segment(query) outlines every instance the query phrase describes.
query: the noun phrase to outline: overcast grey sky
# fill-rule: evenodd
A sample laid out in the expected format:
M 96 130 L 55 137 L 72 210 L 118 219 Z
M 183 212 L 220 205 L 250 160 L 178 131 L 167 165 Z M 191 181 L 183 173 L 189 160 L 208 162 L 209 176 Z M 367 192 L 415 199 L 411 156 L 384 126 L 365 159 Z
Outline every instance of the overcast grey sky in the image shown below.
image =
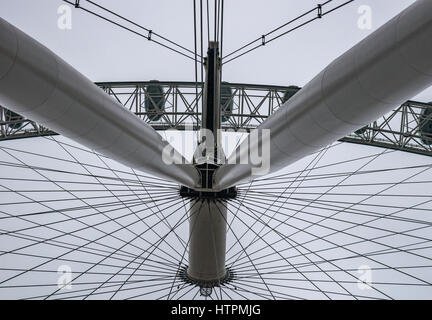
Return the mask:
M 93 81 L 115 81 L 146 80 L 150 79 L 188 81 L 195 79 L 193 62 L 164 48 L 79 10 L 72 10 L 72 30 L 60 30 L 57 26 L 58 14 L 56 9 L 65 2 L 59 0 L 0 0 L 0 16 L 41 42 L 60 56 Z M 303 86 L 329 63 L 409 5 L 415 0 L 358 0 L 330 15 L 288 35 L 235 61 L 225 65 L 224 72 L 224 80 L 234 82 L 288 85 L 293 84 Z M 224 53 L 230 52 L 243 44 L 280 25 L 322 2 L 317 0 L 271 0 L 266 2 L 255 0 L 226 0 L 225 4 L 224 37 Z M 110 9 L 193 50 L 193 1 L 180 0 L 174 1 L 165 0 L 151 1 L 126 0 L 122 1 L 106 0 L 98 2 Z M 362 4 L 372 7 L 372 30 L 360 30 L 356 24 L 360 16 L 358 9 Z M 423 101 L 432 101 L 432 90 L 429 89 L 417 98 Z
M 194 77 L 194 64 L 178 55 L 79 10 L 73 10 L 72 30 L 59 30 L 57 9 L 65 2 L 58 0 L 0 0 L 0 16 L 41 42 L 93 81 L 144 81 L 153 79 L 164 80 L 193 81 Z M 337 244 L 351 248 L 360 254 L 352 259 L 341 258 L 337 265 L 343 270 L 352 270 L 351 275 L 347 272 L 332 274 L 337 281 L 348 281 L 345 285 L 351 293 L 382 298 L 376 291 L 358 289 L 355 277 L 359 266 L 382 267 L 383 263 L 399 267 L 426 266 L 411 270 L 412 274 L 431 283 L 430 262 L 430 248 L 418 251 L 427 258 L 397 252 L 393 255 L 378 256 L 377 261 L 363 257 L 360 253 L 412 245 L 415 239 L 397 233 L 412 226 L 401 218 L 415 218 L 430 223 L 432 172 L 423 168 L 415 169 L 423 174 L 410 178 L 411 170 L 354 176 L 348 181 L 352 186 L 339 186 L 332 192 L 351 192 L 360 194 L 351 197 L 328 195 L 320 199 L 331 203 L 335 200 L 361 203 L 337 214 L 341 220 L 329 220 L 310 229 L 311 234 L 327 234 L 326 226 L 339 230 L 350 226 L 354 222 L 360 224 L 371 219 L 360 210 L 379 210 L 379 214 L 394 214 L 391 205 L 411 209 L 402 211 L 393 222 L 383 218 L 372 225 L 375 229 L 363 227 L 353 230 L 352 235 L 341 232 L 332 238 Z M 223 75 L 225 81 L 236 82 L 303 86 L 334 59 L 412 3 L 415 0 L 358 0 L 343 9 L 225 66 Z M 47 210 L 46 204 L 29 203 L 15 190 L 26 189 L 39 202 L 55 199 L 49 205 L 58 210 L 83 205 L 78 198 L 99 195 L 102 199 L 90 200 L 91 205 L 102 205 L 114 196 L 82 166 L 70 160 L 72 156 L 87 164 L 92 164 L 91 173 L 112 178 L 121 177 L 130 181 L 137 178 L 136 173 L 108 159 L 101 160 L 97 155 L 76 147 L 74 143 L 63 137 L 53 139 L 47 137 L 30 140 L 4 141 L 0 155 L 2 161 L 76 172 L 79 180 L 63 184 L 61 189 L 51 182 L 47 183 L 36 170 L 19 166 L 13 170 L 0 169 L 0 179 L 7 182 L 6 187 L 1 186 L 0 203 L 7 214 L 16 215 Z M 324 0 L 226 0 L 224 53 L 228 52 L 315 6 Z M 98 0 L 106 7 L 188 47 L 193 49 L 193 0 L 146 0 Z M 317 160 L 322 168 L 314 171 L 315 175 L 373 169 L 388 169 L 415 165 L 426 166 L 431 159 L 417 155 L 351 144 L 335 144 L 330 152 Z M 42 267 L 53 272 L 26 274 L 6 283 L 19 285 L 37 282 L 42 286 L 28 289 L 0 287 L 0 297 L 10 298 L 50 294 L 54 289 L 45 283 L 57 284 L 57 268 L 64 263 L 69 263 L 76 276 L 88 265 L 59 260 L 51 261 Z M 304 208 L 304 200 L 314 199 L 315 195 L 300 193 L 311 191 L 321 194 L 328 191 L 329 185 L 338 185 L 345 177 L 337 177 L 318 185 L 316 180 L 289 182 L 290 174 L 285 182 L 279 182 L 280 186 L 299 189 L 294 200 L 281 206 L 283 214 L 292 214 L 292 208 L 303 208 L 301 217 L 313 222 L 317 214 L 333 215 L 332 207 L 318 203 L 307 212 Z M 374 270 L 373 282 L 384 284 L 383 288 L 397 298 L 431 298 L 432 288 L 405 274 L 384 268 L 382 272 Z M 257 241 L 256 249 L 266 248 L 260 255 L 281 261 L 280 250 L 295 263 L 304 263 L 305 256 L 299 255 L 297 251 L 286 251 L 286 243 L 274 248 Z M 340 248 L 326 251 L 321 257 L 314 254 L 330 245 L 319 240 L 304 249 L 313 260 L 334 259 L 353 255 Z M 2 267 L 31 269 L 39 260 L 9 255 L 1 261 Z M 308 222 L 297 218 L 293 227 L 287 222 L 280 227 L 283 234 L 294 234 L 293 239 L 301 243 L 309 238 L 309 234 L 298 233 L 296 228 L 308 228 Z M 369 30 L 358 29 L 358 9 L 362 4 L 372 7 L 373 28 Z M 322 298 L 308 282 L 298 283 L 287 276 L 288 285 L 305 286 L 309 291 L 288 291 L 310 298 Z M 12 250 L 28 242 L 3 235 L 0 244 L 1 250 Z M 30 253 L 53 255 L 66 250 L 57 246 L 40 246 L 28 249 Z M 385 234 L 385 229 L 394 235 L 379 242 L 361 242 L 353 247 L 347 244 L 358 240 L 357 235 L 373 238 Z M 347 295 L 340 285 L 331 281 L 319 283 L 322 289 L 342 292 L 331 297 L 344 299 Z M 284 173 L 299 172 L 312 163 L 313 155 L 286 168 Z M 33 226 L 32 222 L 13 219 L 1 226 L 7 230 Z M 109 236 L 116 235 L 127 240 L 134 236 L 124 230 L 116 234 L 117 225 L 108 224 L 103 229 Z M 240 233 L 255 221 L 247 217 L 243 212 L 242 219 L 233 224 L 235 231 Z M 149 244 L 140 240 L 126 252 L 140 257 Z M 65 258 L 92 261 L 100 256 L 74 252 Z M 57 212 L 52 215 L 34 218 L 36 222 L 44 224 L 64 217 Z M 62 233 L 83 227 L 67 221 L 57 226 Z M 34 235 L 48 238 L 57 236 L 55 230 L 36 229 Z M 103 238 L 96 248 L 107 244 L 123 248 L 119 239 Z M 63 180 L 71 178 L 62 172 L 44 173 L 52 180 Z M 182 215 L 186 207 L 167 204 L 166 212 L 178 211 L 174 217 Z M 430 239 L 430 228 L 415 230 L 414 236 Z M 432 88 L 415 98 L 421 101 L 432 101 Z M 114 207 L 113 214 L 116 219 L 131 209 L 126 207 Z M 100 265 L 93 272 L 115 272 L 119 270 Z M 411 286 L 385 287 L 387 282 L 408 282 Z M 16 275 L 12 269 L 0 274 L 0 281 Z M 85 220 L 90 226 L 100 222 L 101 214 Z M 99 233 L 91 229 L 82 234 L 87 238 L 99 237 Z M 385 190 L 386 197 L 368 197 L 361 194 L 381 192 Z M 36 179 L 25 185 L 20 181 L 6 180 L 11 177 L 15 178 Z M 372 180 L 383 183 L 375 186 L 356 186 L 355 183 L 366 184 Z M 328 280 L 323 272 L 311 273 L 313 278 Z M 187 225 L 183 224 L 178 233 L 187 239 Z M 156 230 L 159 235 L 166 233 L 166 226 L 160 224 Z M 120 191 L 130 193 L 129 186 L 116 184 Z M 259 208 L 266 200 L 249 199 Z M 79 188 L 86 191 L 75 192 L 74 198 L 68 192 Z M 266 238 L 271 242 L 278 237 L 271 233 Z M 88 211 L 79 209 L 73 214 L 84 215 Z M 237 243 L 236 239 L 229 235 L 228 244 Z M 175 256 L 176 248 L 163 248 Z M 127 216 L 121 222 L 128 223 L 135 218 Z M 14 201 L 24 201 L 19 205 L 4 205 Z M 325 269 L 334 269 L 333 265 L 320 264 Z M 416 185 L 398 183 L 409 179 Z M 154 241 L 156 235 L 148 233 L 144 234 Z M 171 243 L 178 245 L 178 240 L 172 235 Z M 342 165 L 329 165 L 340 161 L 347 161 Z M 77 243 L 75 238 L 68 239 L 66 233 L 65 240 Z M 141 232 L 143 226 L 138 224 L 136 231 Z M 371 154 L 376 160 L 370 164 Z M 397 187 L 387 188 L 392 182 Z M 235 257 L 232 251 L 227 258 Z M 135 201 L 135 195 L 127 195 Z M 88 281 L 86 275 L 80 281 Z M 361 159 L 349 162 L 354 157 Z M 48 188 L 56 190 L 54 195 Z M 59 202 L 59 197 L 67 199 Z

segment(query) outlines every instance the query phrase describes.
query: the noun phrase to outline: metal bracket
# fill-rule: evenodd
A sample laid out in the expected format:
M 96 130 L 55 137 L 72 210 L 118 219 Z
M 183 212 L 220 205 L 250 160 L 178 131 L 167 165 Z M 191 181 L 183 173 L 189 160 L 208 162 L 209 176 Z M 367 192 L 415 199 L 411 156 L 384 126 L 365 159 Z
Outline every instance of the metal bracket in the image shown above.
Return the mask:
M 219 200 L 227 200 L 234 199 L 236 198 L 238 193 L 236 187 L 231 187 L 227 189 L 218 192 L 204 191 L 199 191 L 183 186 L 180 189 L 180 196 L 184 198 L 192 199 L 196 199 Z
M 198 165 L 195 166 L 198 171 L 200 175 L 200 185 L 203 190 L 212 190 L 213 186 L 213 181 L 214 173 L 219 166 L 214 164 L 209 163 L 206 163 Z
M 195 166 L 200 176 L 200 188 L 193 189 L 183 186 L 180 189 L 180 195 L 183 197 L 193 199 L 234 199 L 237 195 L 237 191 L 236 187 L 232 187 L 218 192 L 213 191 L 213 179 L 215 171 L 220 167 L 214 164 L 205 163 Z

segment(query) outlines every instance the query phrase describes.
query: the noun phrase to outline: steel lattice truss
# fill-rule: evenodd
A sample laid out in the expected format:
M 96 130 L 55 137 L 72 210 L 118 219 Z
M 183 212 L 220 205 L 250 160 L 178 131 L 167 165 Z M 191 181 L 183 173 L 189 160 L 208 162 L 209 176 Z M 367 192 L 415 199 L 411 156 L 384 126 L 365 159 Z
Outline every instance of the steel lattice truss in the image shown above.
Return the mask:
M 155 82 L 109 82 L 96 84 L 123 105 L 157 130 L 177 129 L 175 130 L 196 129 L 200 127 L 201 117 L 200 107 L 202 96 L 202 84 L 193 82 L 156 82 L 163 89 L 163 96 L 165 104 L 164 110 L 157 110 L 149 113 L 145 107 L 145 100 L 154 101 L 148 91 L 149 84 L 154 86 Z M 432 155 L 432 138 L 421 132 L 420 127 L 427 121 L 431 121 L 432 112 L 427 112 L 427 118 L 421 117 L 426 109 L 432 110 L 432 105 L 415 101 L 408 101 L 371 124 L 341 139 L 341 141 L 375 146 L 411 152 L 426 155 Z M 247 132 L 255 128 L 278 109 L 285 101 L 286 93 L 295 93 L 299 88 L 293 87 L 228 83 L 224 83 L 229 89 L 230 94 L 225 97 L 222 107 L 222 116 L 228 119 L 222 125 L 223 129 L 227 130 Z M 7 116 L 7 109 L 0 107 L 0 140 L 28 137 L 51 135 L 56 133 L 32 121 L 16 116 Z M 153 121 L 151 116 L 156 113 L 160 116 L 159 120 Z

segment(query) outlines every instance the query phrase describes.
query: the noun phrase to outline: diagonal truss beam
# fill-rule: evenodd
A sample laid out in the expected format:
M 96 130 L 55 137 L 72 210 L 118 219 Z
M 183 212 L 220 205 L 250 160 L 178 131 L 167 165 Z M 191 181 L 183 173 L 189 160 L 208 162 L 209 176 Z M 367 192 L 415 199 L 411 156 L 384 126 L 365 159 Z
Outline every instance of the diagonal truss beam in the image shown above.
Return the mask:
M 366 125 L 422 91 L 432 84 L 432 41 L 432 1 L 419 0 L 337 59 L 328 66 L 288 101 L 276 112 L 258 127 L 258 131 L 270 130 L 271 138 L 270 164 L 272 173 L 324 147 Z M 228 160 L 228 164 L 221 167 L 215 172 L 215 186 L 218 191 L 239 183 L 252 179 L 252 162 L 243 165 L 241 159 L 249 158 L 250 149 L 263 144 L 261 134 L 259 140 L 249 147 L 249 139 L 245 140 L 233 153 Z
M 122 107 L 120 103 L 100 89 L 72 67 L 41 44 L 7 22 L 0 18 L 0 104 L 5 105 L 13 111 L 37 122 L 100 153 L 128 166 L 193 188 L 198 180 L 198 174 L 192 165 L 170 165 L 161 160 L 163 151 L 168 144 L 156 131 L 131 112 Z M 172 156 L 177 160 L 173 163 L 187 163 L 175 149 Z

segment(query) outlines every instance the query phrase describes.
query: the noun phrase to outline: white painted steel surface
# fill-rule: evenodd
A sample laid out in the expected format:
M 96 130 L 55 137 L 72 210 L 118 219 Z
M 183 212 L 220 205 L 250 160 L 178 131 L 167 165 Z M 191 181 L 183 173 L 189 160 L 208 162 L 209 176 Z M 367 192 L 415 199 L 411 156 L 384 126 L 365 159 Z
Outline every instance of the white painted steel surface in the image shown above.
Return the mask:
M 0 104 L 92 149 L 130 167 L 191 187 L 195 187 L 199 177 L 197 171 L 190 165 L 167 165 L 162 160 L 162 150 L 167 144 L 157 132 L 132 113 L 126 109 L 68 64 L 44 46 L 4 20 L 0 18 Z M 173 156 L 179 159 L 181 155 L 176 152 Z
M 189 257 L 188 276 L 195 280 L 205 282 L 214 282 L 223 279 L 226 274 L 225 262 L 226 252 L 227 214 L 227 205 L 217 201 L 197 200 L 191 200 L 190 205 L 190 211 L 189 230 L 190 234 L 189 247 Z
M 320 149 L 370 123 L 427 88 L 432 84 L 432 0 L 419 0 L 334 61 L 305 86 L 275 113 L 259 126 L 257 130 L 271 129 L 271 150 L 270 155 L 272 173 Z M 215 184 L 217 189 L 224 189 L 237 183 L 251 180 L 251 165 L 242 164 L 222 166 L 215 174 Z M 240 163 L 241 152 L 235 152 L 231 155 L 228 163 Z M 247 153 L 250 147 L 243 145 L 237 149 Z

